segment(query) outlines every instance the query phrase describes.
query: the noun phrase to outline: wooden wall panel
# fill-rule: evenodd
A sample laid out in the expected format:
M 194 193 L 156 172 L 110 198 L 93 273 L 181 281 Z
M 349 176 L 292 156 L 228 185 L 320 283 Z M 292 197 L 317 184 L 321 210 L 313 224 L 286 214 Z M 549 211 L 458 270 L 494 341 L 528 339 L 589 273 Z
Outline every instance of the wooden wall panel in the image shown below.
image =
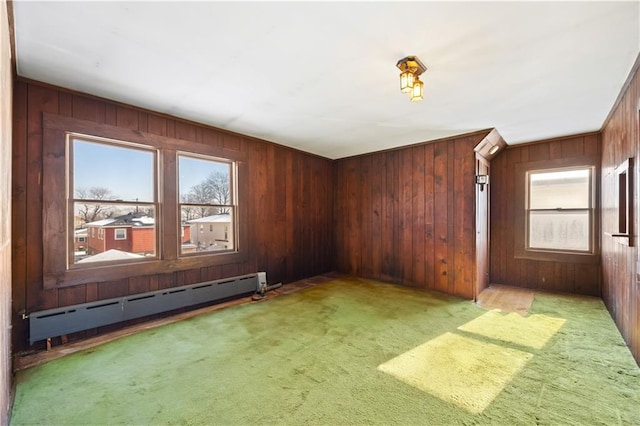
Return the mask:
M 11 219 L 12 215 L 11 194 L 11 173 L 12 151 L 11 139 L 12 131 L 12 95 L 13 91 L 12 82 L 13 77 L 9 39 L 10 35 L 7 5 L 6 1 L 0 1 L 0 424 L 9 424 L 9 409 L 11 405 L 11 393 L 13 378 L 11 367 L 11 337 L 12 271 L 11 267 L 12 247 L 12 232 Z M 19 171 L 24 173 L 24 168 Z M 24 268 L 23 263 L 19 267 Z
M 597 134 L 587 134 L 523 145 L 510 147 L 498 155 L 491 163 L 490 240 L 490 283 L 545 290 L 600 296 L 601 270 L 600 265 L 580 264 L 514 258 L 515 233 L 520 231 L 514 225 L 517 206 L 515 205 L 516 193 L 524 190 L 523 184 L 516 183 L 516 168 L 519 163 L 564 158 L 588 157 L 599 156 L 600 150 L 600 141 Z
M 266 271 L 269 283 L 293 281 L 332 270 L 333 224 L 332 161 L 271 143 L 227 132 L 163 115 L 29 81 L 17 81 L 14 86 L 13 173 L 12 229 L 13 241 L 12 249 L 13 283 L 13 343 L 16 350 L 27 349 L 27 322 L 21 319 L 21 314 L 43 309 L 131 294 L 258 271 Z M 244 152 L 250 181 L 244 206 L 248 212 L 248 254 L 246 262 L 205 267 L 165 274 L 132 277 L 108 282 L 96 276 L 96 282 L 62 289 L 44 290 L 42 280 L 43 273 L 42 256 L 42 158 L 43 152 L 42 117 L 45 112 L 196 142 L 202 142 Z M 95 329 L 86 335 L 96 334 Z
M 640 209 L 639 201 L 640 185 L 640 174 L 638 167 L 640 156 L 640 88 L 639 57 L 616 107 L 611 113 L 602 131 L 602 226 L 604 231 L 602 239 L 603 282 L 602 295 L 603 299 L 636 360 L 640 365 L 640 262 L 638 248 L 640 241 L 638 237 Z M 622 244 L 614 238 L 607 235 L 615 226 L 617 220 L 616 199 L 616 182 L 614 169 L 628 157 L 635 157 L 634 179 L 635 190 L 634 197 L 634 245 L 630 247 Z
M 474 148 L 486 135 L 487 131 L 425 144 L 338 160 L 334 162 L 336 184 L 334 189 L 335 223 L 335 267 L 341 272 L 434 290 L 469 298 L 474 298 L 475 264 L 475 157 Z

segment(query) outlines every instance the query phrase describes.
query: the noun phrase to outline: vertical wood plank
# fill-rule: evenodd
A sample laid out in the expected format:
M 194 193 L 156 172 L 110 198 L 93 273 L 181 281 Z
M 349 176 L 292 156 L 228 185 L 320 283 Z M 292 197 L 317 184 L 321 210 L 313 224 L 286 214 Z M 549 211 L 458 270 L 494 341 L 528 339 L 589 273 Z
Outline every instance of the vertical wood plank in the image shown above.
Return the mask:
M 17 82 L 14 87 L 13 96 L 12 149 L 12 208 L 11 212 L 12 266 L 12 318 L 12 347 L 17 348 L 23 347 L 28 334 L 26 321 L 21 320 L 20 313 L 26 312 L 27 306 L 27 264 L 26 260 L 27 254 L 27 223 L 26 219 L 27 205 L 27 184 L 28 158 L 27 151 L 28 129 L 28 88 L 25 83 Z
M 397 165 L 397 153 L 392 151 L 385 154 L 385 159 L 386 167 L 384 171 L 385 175 L 385 192 L 383 208 L 382 249 L 382 258 L 381 279 L 392 281 L 396 278 L 395 252 L 397 248 L 396 243 L 396 236 L 397 228 L 396 223 L 397 206 L 395 201 L 397 188 L 397 181 L 396 177 Z
M 383 258 L 383 226 L 384 202 L 386 191 L 384 174 L 382 172 L 386 167 L 386 156 L 383 154 L 372 155 L 372 165 L 374 173 L 372 173 L 371 190 L 372 215 L 371 232 L 371 245 L 372 249 L 371 258 L 371 276 L 378 279 L 381 278 L 381 274 Z
M 105 103 L 92 98 L 88 98 L 78 95 L 74 95 L 72 99 L 72 105 L 73 117 L 78 119 L 87 120 L 102 124 L 106 122 L 106 108 Z
M 150 287 L 150 276 L 137 276 L 135 277 L 130 277 L 128 284 L 128 294 L 135 294 L 147 292 L 152 290 Z
M 414 254 L 413 239 L 414 231 L 413 208 L 413 166 L 412 149 L 403 149 L 401 152 L 401 162 L 398 174 L 399 178 L 399 186 L 400 194 L 399 198 L 398 233 L 399 237 L 398 248 L 399 252 L 403 254 L 398 261 L 399 271 L 398 275 L 402 283 L 414 284 L 413 269 L 413 260 Z
M 359 178 L 357 182 L 358 190 L 361 195 L 361 210 L 362 220 L 360 224 L 361 230 L 359 237 L 358 247 L 360 247 L 361 256 L 360 269 L 360 275 L 366 277 L 373 277 L 374 273 L 371 261 L 373 254 L 374 248 L 370 242 L 372 231 L 372 225 L 375 214 L 372 208 L 372 190 L 371 186 L 372 174 L 372 156 L 363 156 L 360 161 L 360 169 Z
M 434 288 L 439 291 L 446 292 L 449 290 L 448 270 L 449 248 L 449 243 L 448 239 L 449 235 L 448 219 L 449 215 L 449 192 L 448 184 L 449 180 L 448 171 L 448 149 L 446 143 L 436 143 L 434 149 L 434 213 L 435 237 L 434 254 L 435 252 Z
M 425 281 L 425 271 L 426 257 L 432 254 L 425 252 L 425 234 L 426 230 L 425 207 L 425 146 L 418 146 L 411 149 L 413 177 L 411 186 L 412 192 L 411 196 L 412 200 L 413 224 L 413 256 L 411 256 L 413 262 L 412 267 L 413 276 L 412 280 L 418 287 L 427 288 L 427 284 Z
M 42 157 L 43 153 L 42 136 L 42 112 L 58 114 L 58 91 L 38 86 L 30 86 L 28 90 L 28 127 L 27 150 L 27 200 L 26 221 L 29 225 L 26 237 L 26 267 L 27 309 L 30 311 L 57 307 L 58 302 L 57 291 L 41 291 L 43 276 L 42 270 L 43 260 L 42 244 L 43 230 L 42 226 L 43 218 L 42 187 Z
M 434 161 L 435 157 L 434 148 L 434 144 L 429 144 L 424 147 L 425 181 L 424 185 L 425 197 L 425 229 L 424 234 L 425 268 L 425 287 L 428 289 L 435 289 L 436 265 L 435 243 L 436 239 L 435 218 L 435 176 Z

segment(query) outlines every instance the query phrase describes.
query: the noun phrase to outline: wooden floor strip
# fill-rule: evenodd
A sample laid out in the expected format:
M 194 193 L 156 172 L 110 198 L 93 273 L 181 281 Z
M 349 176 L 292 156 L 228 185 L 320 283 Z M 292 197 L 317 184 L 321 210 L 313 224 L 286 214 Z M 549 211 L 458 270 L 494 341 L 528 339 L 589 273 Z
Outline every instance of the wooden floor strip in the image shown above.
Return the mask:
M 534 299 L 535 292 L 530 289 L 498 285 L 493 284 L 479 294 L 477 304 L 486 309 L 498 309 L 504 312 L 515 312 L 524 315 L 528 314 Z

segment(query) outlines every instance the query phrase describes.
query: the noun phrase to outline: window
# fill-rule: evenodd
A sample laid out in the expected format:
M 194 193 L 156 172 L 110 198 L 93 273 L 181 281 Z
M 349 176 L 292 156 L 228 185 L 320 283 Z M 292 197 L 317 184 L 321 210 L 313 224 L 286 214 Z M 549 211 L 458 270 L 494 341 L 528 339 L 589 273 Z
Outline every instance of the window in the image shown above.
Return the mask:
M 235 211 L 235 170 L 234 163 L 222 159 L 205 156 L 197 156 L 185 153 L 178 153 L 179 208 L 181 219 L 180 227 L 185 224 L 195 227 L 199 227 L 200 233 L 192 232 L 192 239 L 189 244 L 182 243 L 180 254 L 190 256 L 205 253 L 234 250 L 235 246 L 233 241 L 223 245 L 218 243 L 228 232 L 229 225 L 234 223 Z M 206 226 L 208 232 L 203 232 Z
M 75 231 L 87 227 L 98 230 L 98 239 L 127 240 L 127 228 L 112 228 L 119 225 L 136 225 L 136 232 L 131 234 L 132 242 L 131 246 L 112 246 L 107 242 L 96 243 L 89 240 L 87 253 L 69 253 L 69 264 L 71 268 L 89 267 L 98 262 L 117 263 L 127 261 L 156 259 L 157 245 L 155 219 L 158 209 L 156 183 L 157 150 L 133 144 L 82 135 L 68 134 L 67 139 L 68 161 L 67 170 L 69 186 L 69 210 L 74 216 Z M 114 232 L 112 237 L 108 236 L 107 230 Z
M 599 238 L 598 231 L 599 227 L 597 205 L 598 157 L 576 157 L 515 164 L 516 184 L 521 186 L 522 190 L 516 192 L 514 216 L 516 230 L 514 252 L 514 258 L 577 263 L 599 263 Z
M 47 154 L 43 156 L 43 204 L 47 206 L 43 220 L 43 281 L 45 289 L 56 288 L 85 283 L 118 280 L 132 276 L 158 274 L 228 264 L 237 264 L 247 261 L 246 211 L 240 202 L 247 192 L 246 182 L 247 170 L 244 160 L 246 154 L 217 144 L 185 140 L 43 113 L 43 143 Z M 217 183 L 219 192 L 197 199 L 188 197 L 199 189 L 207 189 L 206 180 L 211 177 Z M 85 232 L 87 236 L 84 250 L 75 250 L 75 235 Z M 220 244 L 225 225 L 229 226 L 229 243 Z M 201 224 L 204 229 L 198 250 L 197 241 Z
M 78 237 L 77 240 L 80 243 L 85 243 L 86 241 L 86 237 Z
M 581 169 L 532 171 L 526 174 L 528 178 L 527 239 L 527 248 L 537 250 L 591 252 L 593 207 L 592 168 L 579 168 Z

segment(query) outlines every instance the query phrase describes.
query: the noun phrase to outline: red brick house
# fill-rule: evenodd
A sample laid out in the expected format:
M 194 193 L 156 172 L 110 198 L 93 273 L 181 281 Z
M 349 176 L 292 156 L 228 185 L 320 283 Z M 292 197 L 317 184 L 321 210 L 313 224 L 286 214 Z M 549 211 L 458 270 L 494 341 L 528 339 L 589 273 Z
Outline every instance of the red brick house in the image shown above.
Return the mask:
M 86 254 L 90 256 L 113 249 L 125 252 L 146 255 L 153 255 L 155 252 L 155 247 L 156 231 L 154 218 L 141 213 L 139 214 L 129 214 L 92 222 L 86 224 Z M 182 242 L 187 244 L 190 240 L 190 225 L 182 225 Z
M 87 232 L 87 255 L 93 255 L 104 252 L 111 249 L 115 249 L 126 252 L 146 255 L 155 253 L 155 223 L 154 218 L 141 214 L 128 214 L 120 216 L 92 222 L 86 224 Z

